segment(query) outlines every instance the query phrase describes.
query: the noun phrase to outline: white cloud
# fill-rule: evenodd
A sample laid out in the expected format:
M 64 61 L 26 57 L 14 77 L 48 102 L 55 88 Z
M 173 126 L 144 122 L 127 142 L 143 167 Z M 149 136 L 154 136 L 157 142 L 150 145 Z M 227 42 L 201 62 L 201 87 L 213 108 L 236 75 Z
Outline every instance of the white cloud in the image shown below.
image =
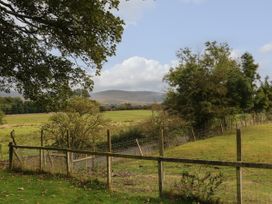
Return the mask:
M 268 53 L 272 52 L 272 42 L 270 43 L 268 43 L 264 45 L 260 48 L 260 52 L 263 53 Z
M 124 19 L 127 25 L 132 25 L 130 24 L 136 25 L 138 21 L 142 18 L 143 15 L 146 10 L 154 7 L 155 3 L 155 1 L 153 0 L 128 0 L 130 1 L 125 0 L 121 0 L 120 3 L 119 7 L 119 11 L 116 14 L 122 18 L 123 19 Z
M 107 90 L 111 89 L 132 90 L 142 90 L 161 91 L 165 91 L 166 85 L 162 80 L 165 74 L 169 71 L 170 67 L 175 65 L 178 62 L 174 61 L 168 64 L 162 64 L 158 61 L 150 59 L 147 59 L 143 57 L 134 56 L 125 60 L 120 64 L 115 65 L 110 69 L 102 71 L 101 76 L 97 76 L 94 78 L 95 86 L 95 91 Z

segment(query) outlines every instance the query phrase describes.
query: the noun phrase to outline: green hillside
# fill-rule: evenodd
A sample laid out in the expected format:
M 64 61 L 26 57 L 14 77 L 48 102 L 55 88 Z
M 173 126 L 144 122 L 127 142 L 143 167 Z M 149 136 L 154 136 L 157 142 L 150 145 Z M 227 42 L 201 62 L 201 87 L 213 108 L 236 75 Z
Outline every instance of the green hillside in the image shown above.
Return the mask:
M 98 101 L 103 104 L 117 104 L 130 103 L 136 105 L 140 105 L 156 103 L 161 103 L 166 95 L 164 93 L 148 91 L 133 91 L 113 90 L 106 90 L 108 91 L 103 91 L 99 92 L 91 93 L 91 98 L 92 98 Z
M 223 135 L 188 143 L 180 146 L 170 148 L 166 150 L 165 155 L 169 157 L 212 160 L 235 161 L 236 157 L 236 144 L 235 133 Z M 166 178 L 165 183 L 165 190 L 171 190 L 174 183 L 181 179 L 181 173 L 185 171 L 190 172 L 196 175 L 206 172 L 214 173 L 219 172 L 223 172 L 223 183 L 216 195 L 224 201 L 234 202 L 236 193 L 236 175 L 235 168 L 231 167 L 218 167 L 206 165 L 177 164 L 175 163 L 165 163 L 165 174 Z M 266 125 L 261 125 L 244 128 L 242 128 L 242 160 L 248 162 L 257 162 L 272 163 L 272 124 L 264 124 Z M 243 168 L 243 195 L 245 203 L 272 203 L 272 174 L 271 170 Z M 156 187 L 157 179 L 157 168 L 156 163 L 147 161 L 128 161 L 123 164 L 119 164 L 114 167 L 116 172 L 128 171 L 137 178 L 136 185 L 138 189 L 145 188 Z M 126 186 L 119 185 L 119 190 L 126 192 L 127 188 Z M 119 178 L 119 182 L 127 182 L 125 179 Z M 134 181 L 133 176 L 131 176 L 131 180 Z M 130 192 L 133 188 L 129 188 Z

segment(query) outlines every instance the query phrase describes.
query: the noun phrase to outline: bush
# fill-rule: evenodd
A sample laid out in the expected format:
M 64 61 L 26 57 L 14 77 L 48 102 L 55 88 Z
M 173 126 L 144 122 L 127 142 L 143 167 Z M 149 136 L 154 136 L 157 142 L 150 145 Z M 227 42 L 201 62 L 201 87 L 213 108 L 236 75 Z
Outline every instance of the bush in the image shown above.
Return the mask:
M 0 125 L 4 124 L 4 118 L 5 114 L 0 110 Z
M 76 149 L 83 149 L 87 148 L 94 147 L 100 136 L 100 132 L 104 126 L 106 122 L 103 118 L 99 111 L 99 104 L 86 98 L 74 97 L 68 103 L 68 105 L 64 112 L 57 113 L 50 117 L 49 122 L 45 125 L 43 127 L 47 134 L 45 139 L 53 141 L 55 146 L 62 147 L 68 147 L 67 138 L 67 134 L 69 134 L 70 147 Z
M 223 175 L 221 172 L 215 173 L 208 172 L 195 174 L 190 173 L 186 171 L 182 173 L 180 181 L 176 182 L 173 187 L 171 193 L 172 194 L 183 199 L 203 203 L 219 203 L 219 200 L 213 197 L 216 191 L 223 181 Z M 200 171 L 197 172 L 201 172 L 201 169 Z
M 156 110 L 158 111 L 154 112 L 151 118 L 146 120 L 138 125 L 137 126 L 146 137 L 152 139 L 158 140 L 158 138 L 161 133 L 161 130 L 163 127 L 164 131 L 166 145 L 171 145 L 176 142 L 176 140 L 182 136 L 186 135 L 187 128 L 185 123 L 182 119 L 177 116 L 168 114 L 168 113 L 162 110 Z

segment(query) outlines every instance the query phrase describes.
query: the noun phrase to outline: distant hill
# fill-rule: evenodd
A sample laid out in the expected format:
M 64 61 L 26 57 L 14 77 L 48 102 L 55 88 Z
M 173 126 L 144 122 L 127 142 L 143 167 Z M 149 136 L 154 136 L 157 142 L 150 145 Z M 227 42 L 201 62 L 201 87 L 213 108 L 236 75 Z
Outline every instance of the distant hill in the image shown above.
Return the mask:
M 148 91 L 133 91 L 113 90 L 106 90 L 108 91 L 95 92 L 90 94 L 92 99 L 94 99 L 98 101 L 102 104 L 117 104 L 130 103 L 136 105 L 142 105 L 154 103 L 161 103 L 166 95 L 164 93 Z M 0 97 L 8 97 L 6 96 L 13 97 L 21 97 L 21 95 L 16 92 L 12 92 L 8 93 L 0 92 Z
M 21 97 L 21 96 L 18 92 L 12 91 L 9 93 L 7 93 L 0 91 L 0 97 Z
M 99 92 L 91 93 L 91 97 L 96 100 L 103 104 L 119 104 L 128 103 L 140 105 L 147 104 L 155 103 L 160 103 L 162 102 L 165 95 L 164 93 L 148 91 L 132 91 L 112 90 L 106 90 L 108 91 L 103 91 Z

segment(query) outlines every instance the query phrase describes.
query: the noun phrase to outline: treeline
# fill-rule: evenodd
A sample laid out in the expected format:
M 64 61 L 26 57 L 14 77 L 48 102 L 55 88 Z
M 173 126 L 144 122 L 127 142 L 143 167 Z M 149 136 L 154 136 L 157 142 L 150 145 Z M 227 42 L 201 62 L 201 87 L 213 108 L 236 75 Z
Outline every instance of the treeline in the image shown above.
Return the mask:
M 165 78 L 170 87 L 167 97 L 164 103 L 167 110 L 172 113 L 178 115 L 182 118 L 195 129 L 209 129 L 216 121 L 220 120 L 223 126 L 227 126 L 227 118 L 234 118 L 236 114 L 250 113 L 254 115 L 261 113 L 271 114 L 272 108 L 272 84 L 267 76 L 263 81 L 258 72 L 258 65 L 251 54 L 247 52 L 240 57 L 234 59 L 231 54 L 231 50 L 227 44 L 220 44 L 216 42 L 206 42 L 204 50 L 200 53 L 195 53 L 190 49 L 186 48 L 179 51 L 177 55 L 180 63 L 168 73 Z
M 123 103 L 125 104 L 115 104 L 101 105 L 100 107 L 100 111 L 110 111 L 127 110 L 141 110 L 145 109 L 143 110 L 151 109 L 152 105 L 150 104 L 142 105 L 138 105 L 127 103 Z
M 48 111 L 45 106 L 41 105 L 38 103 L 33 101 L 23 100 L 22 98 L 18 97 L 0 97 L 0 110 L 1 110 L 6 114 L 15 114 L 36 113 L 41 113 L 48 112 Z M 136 105 L 128 103 L 123 103 L 125 104 L 116 104 L 104 105 L 100 105 L 100 111 L 108 111 L 127 110 L 136 110 L 147 109 L 151 109 L 151 105 Z M 57 112 L 62 110 L 63 109 L 56 110 L 56 109 L 53 111 Z
M 0 110 L 1 110 L 6 114 L 15 114 L 34 113 L 41 113 L 46 112 L 46 109 L 42 106 L 37 103 L 32 101 L 24 100 L 22 98 L 18 97 L 0 97 Z

